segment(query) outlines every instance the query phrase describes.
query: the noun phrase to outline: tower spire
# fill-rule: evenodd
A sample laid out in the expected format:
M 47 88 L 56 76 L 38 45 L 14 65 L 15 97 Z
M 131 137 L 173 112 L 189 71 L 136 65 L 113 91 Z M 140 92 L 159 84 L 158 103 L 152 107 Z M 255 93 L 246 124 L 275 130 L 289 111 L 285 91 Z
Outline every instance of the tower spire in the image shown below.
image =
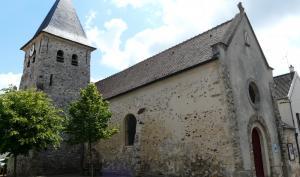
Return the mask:
M 36 32 L 33 38 L 33 39 L 43 32 L 51 34 L 59 37 L 79 43 L 85 45 L 90 46 L 83 28 L 79 19 L 76 12 L 75 8 L 74 8 L 71 0 L 56 0 L 56 1 L 40 26 Z

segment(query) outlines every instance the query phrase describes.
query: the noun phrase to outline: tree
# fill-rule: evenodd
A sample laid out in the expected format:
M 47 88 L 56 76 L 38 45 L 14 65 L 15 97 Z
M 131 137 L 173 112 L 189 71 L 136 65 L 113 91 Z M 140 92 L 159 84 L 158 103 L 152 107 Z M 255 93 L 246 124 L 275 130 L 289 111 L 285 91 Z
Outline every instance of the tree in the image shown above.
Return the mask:
M 60 134 L 63 129 L 64 118 L 61 111 L 55 107 L 45 93 L 32 90 L 22 90 L 18 91 L 13 87 L 3 90 L 5 92 L 0 95 L 0 154 L 4 153 L 8 153 L 14 157 L 14 176 L 16 176 L 17 160 L 17 155 L 28 155 L 30 150 L 34 150 L 38 151 L 43 150 L 49 147 L 58 147 L 60 142 L 62 139 Z
M 98 91 L 94 84 L 89 84 L 86 88 L 81 90 L 80 94 L 80 98 L 76 101 L 70 104 L 69 109 L 69 119 L 66 130 L 67 134 L 69 134 L 69 142 L 73 144 L 79 144 L 88 143 L 89 161 L 89 168 L 91 176 L 93 177 L 93 165 L 92 144 L 102 139 L 107 139 L 119 131 L 115 128 L 110 128 L 108 124 L 112 114 L 109 109 L 109 103 L 103 99 L 102 95 Z

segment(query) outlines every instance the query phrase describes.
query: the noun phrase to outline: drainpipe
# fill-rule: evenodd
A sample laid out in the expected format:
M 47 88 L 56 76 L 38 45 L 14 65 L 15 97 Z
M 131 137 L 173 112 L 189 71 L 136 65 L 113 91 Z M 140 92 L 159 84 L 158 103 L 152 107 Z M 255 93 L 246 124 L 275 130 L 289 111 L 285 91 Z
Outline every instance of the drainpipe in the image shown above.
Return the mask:
M 292 109 L 292 105 L 290 100 L 288 101 L 290 105 L 290 108 L 291 112 L 294 128 L 295 126 L 295 136 L 297 149 L 298 153 L 299 162 L 300 164 L 300 155 L 299 146 L 298 139 L 298 135 L 295 124 L 293 110 Z M 298 128 L 300 128 L 299 126 Z

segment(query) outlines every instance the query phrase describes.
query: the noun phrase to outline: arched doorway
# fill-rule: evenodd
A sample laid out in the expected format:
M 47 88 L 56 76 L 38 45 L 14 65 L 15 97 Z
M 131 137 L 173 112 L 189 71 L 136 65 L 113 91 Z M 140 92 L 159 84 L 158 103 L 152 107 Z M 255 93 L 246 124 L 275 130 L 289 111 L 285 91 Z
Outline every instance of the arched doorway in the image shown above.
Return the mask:
M 252 143 L 254 159 L 256 175 L 256 177 L 265 177 L 265 173 L 263 159 L 262 141 L 261 139 L 257 128 L 254 128 L 252 131 Z

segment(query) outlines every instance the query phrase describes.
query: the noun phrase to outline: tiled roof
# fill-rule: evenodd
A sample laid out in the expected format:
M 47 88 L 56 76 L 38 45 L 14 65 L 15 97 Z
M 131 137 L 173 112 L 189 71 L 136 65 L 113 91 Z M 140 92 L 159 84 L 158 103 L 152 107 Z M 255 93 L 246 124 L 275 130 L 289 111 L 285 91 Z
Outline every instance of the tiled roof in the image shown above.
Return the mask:
M 217 58 L 213 52 L 213 46 L 216 44 L 221 43 L 228 46 L 231 42 L 236 31 L 242 19 L 245 17 L 252 29 L 252 27 L 246 14 L 242 9 L 234 18 L 207 31 L 192 38 L 147 59 L 131 67 L 100 81 L 96 82 L 96 85 L 106 100 L 128 92 L 154 82 L 194 67 Z M 273 69 L 269 65 L 263 53 L 262 53 L 266 65 L 269 69 Z
M 209 61 L 213 59 L 212 45 L 223 42 L 230 39 L 225 35 L 230 35 L 230 31 L 236 30 L 233 26 L 238 24 L 237 20 L 241 19 L 241 15 L 237 14 L 235 18 L 217 26 L 203 33 L 177 45 L 164 51 L 129 68 L 96 83 L 96 85 L 102 94 L 104 98 L 108 99 L 156 81 L 190 68 Z
M 294 75 L 293 71 L 292 73 L 289 73 L 282 75 L 274 77 L 275 90 L 274 93 L 275 95 L 273 96 L 277 99 L 286 98 L 288 95 L 291 85 Z
M 83 28 L 77 15 L 76 11 L 73 6 L 71 0 L 56 0 L 56 1 L 47 15 L 39 28 L 32 39 L 33 39 L 43 32 L 49 33 L 54 35 L 60 37 L 88 46 L 90 46 Z M 26 46 L 28 43 L 26 45 L 22 47 L 22 48 Z

